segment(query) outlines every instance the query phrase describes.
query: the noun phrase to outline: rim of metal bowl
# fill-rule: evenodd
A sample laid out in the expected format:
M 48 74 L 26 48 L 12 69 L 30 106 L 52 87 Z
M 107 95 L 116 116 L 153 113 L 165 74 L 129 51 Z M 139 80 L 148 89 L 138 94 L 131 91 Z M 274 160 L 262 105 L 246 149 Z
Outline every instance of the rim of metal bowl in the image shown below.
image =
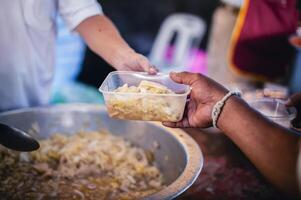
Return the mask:
M 156 126 L 166 130 L 174 137 L 178 140 L 185 152 L 186 156 L 186 165 L 183 171 L 179 177 L 173 182 L 159 191 L 149 196 L 142 198 L 148 200 L 164 200 L 176 198 L 178 196 L 188 189 L 195 181 L 199 175 L 203 167 L 204 158 L 201 150 L 197 143 L 184 131 L 180 129 L 174 129 L 165 127 L 160 124 L 162 123 L 154 122 L 145 122 L 150 123 Z M 10 111 L 0 113 L 0 116 L 11 114 L 16 114 L 16 113 L 33 111 L 37 110 L 41 111 L 45 110 L 53 112 L 57 110 L 74 110 L 78 111 L 87 112 L 93 110 L 94 112 L 98 110 L 101 111 L 106 111 L 105 106 L 97 104 L 74 103 L 72 104 L 63 104 L 53 105 L 38 107 L 26 108 Z

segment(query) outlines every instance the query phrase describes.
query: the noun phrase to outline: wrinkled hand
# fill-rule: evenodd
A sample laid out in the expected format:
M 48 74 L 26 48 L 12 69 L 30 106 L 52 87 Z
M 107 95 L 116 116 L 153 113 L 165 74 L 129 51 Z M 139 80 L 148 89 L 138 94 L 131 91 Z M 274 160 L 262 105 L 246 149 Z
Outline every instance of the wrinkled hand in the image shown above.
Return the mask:
M 130 51 L 119 57 L 121 58 L 117 59 L 114 65 L 114 66 L 117 70 L 124 71 L 134 71 L 147 72 L 150 74 L 156 74 L 158 70 L 152 65 L 146 57 L 133 51 Z
M 299 128 L 301 128 L 301 93 L 297 93 L 293 95 L 289 98 L 289 99 L 287 103 L 287 106 L 293 106 L 297 108 L 297 114 L 298 114 L 296 118 L 294 119 L 293 123 L 294 127 Z
M 178 83 L 188 85 L 192 88 L 191 94 L 186 106 L 184 115 L 182 121 L 175 123 L 168 122 L 164 122 L 163 125 L 170 127 L 176 128 L 186 128 L 191 127 L 206 128 L 212 126 L 211 114 L 213 107 L 216 103 L 218 101 L 222 99 L 222 97 L 226 95 L 227 91 L 226 89 L 211 79 L 199 74 L 184 72 L 179 73 L 171 73 L 170 75 L 171 79 Z

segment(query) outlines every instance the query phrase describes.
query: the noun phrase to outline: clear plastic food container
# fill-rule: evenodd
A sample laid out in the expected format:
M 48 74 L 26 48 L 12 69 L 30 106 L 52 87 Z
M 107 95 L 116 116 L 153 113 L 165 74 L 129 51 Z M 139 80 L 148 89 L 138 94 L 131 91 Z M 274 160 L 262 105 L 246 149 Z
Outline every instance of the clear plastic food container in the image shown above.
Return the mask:
M 171 80 L 168 74 L 149 75 L 143 72 L 123 72 L 119 71 L 117 72 L 111 72 L 106 78 L 98 90 L 103 93 L 107 109 L 110 117 L 118 119 L 135 120 L 155 121 L 174 122 L 180 121 L 182 119 L 185 107 L 187 97 L 190 92 L 190 86 L 179 84 Z M 135 85 L 137 88 L 141 81 L 153 82 L 158 83 L 166 87 L 174 93 L 172 94 L 159 94 L 149 93 L 125 92 L 115 91 L 126 84 L 130 87 Z
M 287 128 L 290 128 L 292 120 L 296 117 L 297 113 L 297 111 L 295 107 L 287 107 L 285 104 L 284 100 L 279 99 L 267 98 L 260 98 L 249 102 L 250 106 L 260 112 L 267 118 L 274 122 Z

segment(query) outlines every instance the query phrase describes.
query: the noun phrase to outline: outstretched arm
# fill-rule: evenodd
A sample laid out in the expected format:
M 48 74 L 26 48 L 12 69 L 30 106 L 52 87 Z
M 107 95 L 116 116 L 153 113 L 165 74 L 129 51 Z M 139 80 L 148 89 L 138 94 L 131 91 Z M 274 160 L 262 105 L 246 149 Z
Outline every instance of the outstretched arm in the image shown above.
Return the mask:
M 283 191 L 293 196 L 297 196 L 298 192 L 296 170 L 296 166 L 298 151 L 298 137 L 292 131 L 279 126 L 265 119 L 262 115 L 251 108 L 239 97 L 233 96 L 228 99 L 225 105 L 218 120 L 217 125 L 225 135 L 226 135 L 238 146 L 266 178 L 277 187 Z M 190 96 L 190 100 L 187 106 L 187 114 L 180 123 L 164 123 L 164 125 L 171 127 L 199 127 L 203 128 L 211 126 L 212 122 L 211 117 L 211 111 L 216 102 L 222 99 L 228 91 L 216 82 L 206 77 L 201 75 L 184 72 L 182 73 L 172 73 L 171 78 L 176 82 L 192 86 L 192 91 Z
M 121 36 L 116 28 L 110 20 L 106 16 L 102 15 L 96 15 L 86 19 L 77 26 L 75 30 L 83 37 L 89 47 L 96 53 L 103 58 L 110 64 L 118 70 L 144 71 L 148 72 L 152 74 L 156 73 L 156 69 L 150 64 L 147 58 L 142 55 L 135 52 L 124 40 Z

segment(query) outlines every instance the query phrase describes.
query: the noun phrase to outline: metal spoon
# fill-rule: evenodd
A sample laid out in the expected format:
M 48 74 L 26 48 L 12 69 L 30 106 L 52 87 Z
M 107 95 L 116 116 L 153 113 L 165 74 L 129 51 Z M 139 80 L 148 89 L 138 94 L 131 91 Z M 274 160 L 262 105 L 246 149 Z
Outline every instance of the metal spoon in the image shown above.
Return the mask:
M 32 151 L 36 150 L 40 147 L 39 143 L 36 140 L 26 133 L 16 128 L 0 123 L 0 144 L 10 149 L 18 151 Z

